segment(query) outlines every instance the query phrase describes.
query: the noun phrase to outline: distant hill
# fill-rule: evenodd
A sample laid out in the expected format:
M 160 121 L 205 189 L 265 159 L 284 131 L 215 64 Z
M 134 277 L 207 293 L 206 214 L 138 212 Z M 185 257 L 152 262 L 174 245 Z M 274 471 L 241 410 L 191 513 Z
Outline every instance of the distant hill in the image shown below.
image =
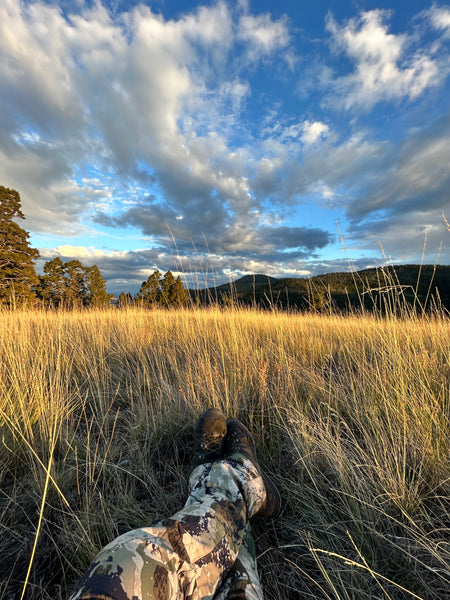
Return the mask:
M 192 298 L 198 298 L 202 303 L 221 302 L 226 302 L 229 300 L 237 301 L 249 297 L 254 298 L 254 293 L 260 296 L 273 284 L 277 284 L 282 280 L 262 274 L 256 274 L 254 275 L 246 275 L 234 281 L 217 286 L 199 290 L 188 290 Z
M 311 310 L 320 312 L 353 310 L 360 309 L 394 312 L 414 309 L 420 312 L 438 308 L 450 311 L 450 266 L 418 265 L 400 265 L 380 268 L 374 268 L 353 272 L 330 273 L 309 278 L 274 278 L 263 274 L 247 275 L 230 283 L 203 290 L 189 290 L 194 301 L 203 304 L 216 303 L 223 304 L 235 304 L 265 308 Z
M 215 288 L 220 294 L 240 293 L 253 292 L 253 290 L 258 290 L 269 286 L 270 288 L 271 283 L 276 283 L 280 280 L 276 278 L 261 274 L 257 274 L 255 275 L 246 275 L 235 281 L 221 285 Z

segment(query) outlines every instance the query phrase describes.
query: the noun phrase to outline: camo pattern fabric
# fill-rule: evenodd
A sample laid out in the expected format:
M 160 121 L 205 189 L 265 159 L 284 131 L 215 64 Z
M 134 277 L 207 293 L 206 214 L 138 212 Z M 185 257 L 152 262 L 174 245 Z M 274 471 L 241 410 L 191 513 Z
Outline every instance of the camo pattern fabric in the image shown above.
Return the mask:
M 263 480 L 251 462 L 238 454 L 228 459 L 198 466 L 192 473 L 189 482 L 190 491 L 185 507 L 170 518 L 156 521 L 149 526 L 130 531 L 118 537 L 102 549 L 80 581 L 70 600 L 212 600 L 218 592 L 218 599 L 232 598 L 250 600 L 262 600 L 262 595 L 256 565 L 253 539 L 248 519 L 257 512 L 266 499 Z
M 214 596 L 214 600 L 263 600 L 263 594 L 257 568 L 255 542 L 251 530 L 250 524 L 247 523 L 245 535 L 235 563 Z

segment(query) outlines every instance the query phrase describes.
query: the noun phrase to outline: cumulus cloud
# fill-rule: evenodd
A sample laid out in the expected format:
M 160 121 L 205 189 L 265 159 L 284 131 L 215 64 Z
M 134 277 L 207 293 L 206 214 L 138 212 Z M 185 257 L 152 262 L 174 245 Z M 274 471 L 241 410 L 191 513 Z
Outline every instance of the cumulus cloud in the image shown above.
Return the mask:
M 387 212 L 392 216 L 417 210 L 425 212 L 435 211 L 438 215 L 450 205 L 450 174 L 448 168 L 450 161 L 450 146 L 448 142 L 450 134 L 450 113 L 427 126 L 418 130 L 397 144 L 385 145 L 383 155 L 373 167 L 373 175 L 361 188 L 364 200 L 359 195 L 347 207 L 349 216 L 354 220 L 383 211 Z
M 255 180 L 255 190 L 260 186 L 266 195 L 280 195 L 285 199 L 301 199 L 312 195 L 321 197 L 329 207 L 342 211 L 348 220 L 347 233 L 349 242 L 356 248 L 377 249 L 379 240 L 398 252 L 406 260 L 408 248 L 410 259 L 420 260 L 424 232 L 427 228 L 430 252 L 437 253 L 442 241 L 446 249 L 450 244 L 450 239 L 443 227 L 441 212 L 450 214 L 450 176 L 448 168 L 450 161 L 450 113 L 444 116 L 430 121 L 426 125 L 408 130 L 408 135 L 398 141 L 373 139 L 369 130 L 356 132 L 344 142 L 336 143 L 336 139 L 325 139 L 318 148 L 312 148 L 298 160 L 285 161 L 283 165 L 271 166 L 266 159 L 261 166 L 261 173 L 268 171 L 269 175 Z M 270 240 L 270 234 L 266 234 L 265 239 Z
M 292 53 L 295 33 L 288 18 L 251 13 L 245 2 L 238 7 L 222 1 L 168 19 L 142 4 L 114 12 L 101 3 L 67 3 L 67 10 L 61 11 L 61 4 L 4 0 L 0 7 L 0 183 L 20 190 L 28 227 L 32 232 L 58 234 L 68 238 L 95 232 L 98 226 L 119 230 L 130 226 L 147 237 L 151 249 L 127 253 L 101 251 L 73 242 L 51 250 L 63 257 L 98 262 L 112 279 L 127 271 L 134 282 L 155 266 L 163 270 L 174 267 L 173 243 L 175 238 L 183 268 L 194 276 L 207 259 L 216 274 L 230 268 L 237 272 L 264 271 L 270 274 L 307 272 L 304 260 L 318 261 L 317 252 L 333 242 L 327 226 L 306 226 L 308 203 L 322 203 L 347 215 L 358 239 L 371 230 L 369 221 L 384 210 L 395 220 L 408 205 L 419 211 L 421 203 L 442 210 L 448 162 L 446 121 L 420 134 L 405 134 L 405 142 L 396 144 L 355 124 L 335 125 L 329 117 L 341 109 L 370 108 L 381 101 L 422 98 L 436 84 L 440 58 L 425 45 L 420 48 L 409 35 L 390 33 L 387 12 L 372 11 L 340 24 L 330 16 L 326 25 L 337 50 L 350 59 L 352 71 L 340 74 L 322 62 L 311 62 L 319 86 L 337 110 L 323 114 L 320 101 L 290 110 L 267 99 Z M 448 28 L 448 10 L 434 6 L 425 17 L 444 36 Z M 264 77 L 275 77 L 260 95 L 254 75 L 271 65 Z M 314 86 L 305 85 L 305 92 L 313 93 Z M 359 218 L 367 229 L 355 227 Z
M 253 59 L 270 56 L 274 51 L 288 47 L 290 36 L 286 18 L 282 18 L 276 21 L 273 20 L 270 14 L 266 13 L 256 16 L 245 14 L 240 18 L 238 28 L 238 39 L 247 43 L 247 51 L 249 56 Z
M 308 121 L 303 122 L 302 141 L 308 145 L 312 144 L 321 138 L 325 138 L 328 134 L 329 128 L 326 124 L 318 121 L 312 123 Z
M 253 59 L 271 55 L 287 45 L 289 37 L 285 20 L 272 21 L 269 15 L 241 16 L 235 25 L 229 9 L 223 1 L 209 8 L 203 7 L 176 20 L 166 20 L 140 4 L 114 19 L 100 3 L 65 17 L 56 7 L 35 3 L 26 5 L 17 0 L 6 0 L 0 14 L 1 30 L 0 53 L 8 67 L 0 77 L 2 88 L 2 115 L 8 115 L 7 149 L 0 171 L 1 180 L 12 185 L 25 179 L 31 182 L 29 189 L 22 187 L 25 207 L 34 228 L 44 228 L 45 218 L 58 220 L 60 231 L 74 229 L 93 210 L 81 202 L 90 186 L 84 185 L 83 165 L 95 165 L 99 170 L 116 172 L 117 177 L 133 178 L 146 184 L 153 181 L 164 198 L 165 207 L 148 201 L 148 194 L 132 209 L 110 224 L 129 222 L 141 226 L 147 234 L 158 234 L 169 226 L 191 235 L 193 230 L 212 235 L 230 218 L 239 219 L 252 205 L 243 165 L 247 159 L 246 150 L 230 150 L 227 137 L 236 122 L 249 91 L 249 84 L 236 71 L 227 79 L 227 50 L 238 39 L 248 47 Z M 31 187 L 36 193 L 31 200 Z
M 339 94 L 341 104 L 348 110 L 355 106 L 369 109 L 376 103 L 382 101 L 406 99 L 414 99 L 421 95 L 428 88 L 439 83 L 439 64 L 430 54 L 423 51 L 410 52 L 408 35 L 390 33 L 387 22 L 389 13 L 380 9 L 361 13 L 360 18 L 351 20 L 340 26 L 330 14 L 327 21 L 327 30 L 331 33 L 336 48 L 356 63 L 353 73 L 339 77 L 334 82 L 335 91 Z
M 439 256 L 444 262 L 448 261 L 450 242 L 442 217 L 442 212 L 450 214 L 450 175 L 448 169 L 450 162 L 450 148 L 448 142 L 450 134 L 450 113 L 422 129 L 418 129 L 407 138 L 397 143 L 384 144 L 382 151 L 366 171 L 366 177 L 359 180 L 345 209 L 349 220 L 348 234 L 350 243 L 362 251 L 382 243 L 386 254 L 397 262 L 420 262 L 423 245 L 426 239 L 425 262 L 434 262 Z

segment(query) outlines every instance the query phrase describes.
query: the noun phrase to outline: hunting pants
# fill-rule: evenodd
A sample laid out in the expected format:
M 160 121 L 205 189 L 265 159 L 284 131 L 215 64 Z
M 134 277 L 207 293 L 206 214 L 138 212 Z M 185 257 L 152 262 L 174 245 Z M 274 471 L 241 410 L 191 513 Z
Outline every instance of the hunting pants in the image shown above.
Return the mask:
M 236 454 L 232 458 L 198 466 L 192 473 L 189 480 L 189 495 L 184 508 L 170 518 L 156 521 L 149 526 L 130 531 L 118 537 L 102 549 L 80 581 L 70 600 L 213 600 L 237 599 L 262 600 L 263 596 L 257 570 L 254 542 L 248 519 L 258 511 L 266 498 L 263 480 L 251 462 Z

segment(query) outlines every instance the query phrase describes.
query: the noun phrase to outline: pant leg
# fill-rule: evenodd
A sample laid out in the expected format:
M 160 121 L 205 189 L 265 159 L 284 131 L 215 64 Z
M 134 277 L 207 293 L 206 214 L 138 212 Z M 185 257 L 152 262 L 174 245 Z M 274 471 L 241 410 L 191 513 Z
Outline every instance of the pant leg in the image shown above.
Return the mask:
M 190 478 L 190 493 L 184 508 L 169 519 L 153 522 L 151 526 L 133 530 L 115 539 L 100 552 L 78 584 L 71 600 L 97 599 L 112 600 L 210 600 L 233 566 L 242 544 L 249 516 L 253 514 L 264 499 L 264 487 L 261 478 L 251 462 L 245 460 L 241 462 L 224 460 L 196 467 Z
M 251 530 L 250 523 L 247 523 L 246 530 L 241 547 L 236 560 L 232 568 L 223 581 L 220 587 L 214 596 L 214 600 L 263 600 L 263 593 L 257 567 L 255 543 Z

